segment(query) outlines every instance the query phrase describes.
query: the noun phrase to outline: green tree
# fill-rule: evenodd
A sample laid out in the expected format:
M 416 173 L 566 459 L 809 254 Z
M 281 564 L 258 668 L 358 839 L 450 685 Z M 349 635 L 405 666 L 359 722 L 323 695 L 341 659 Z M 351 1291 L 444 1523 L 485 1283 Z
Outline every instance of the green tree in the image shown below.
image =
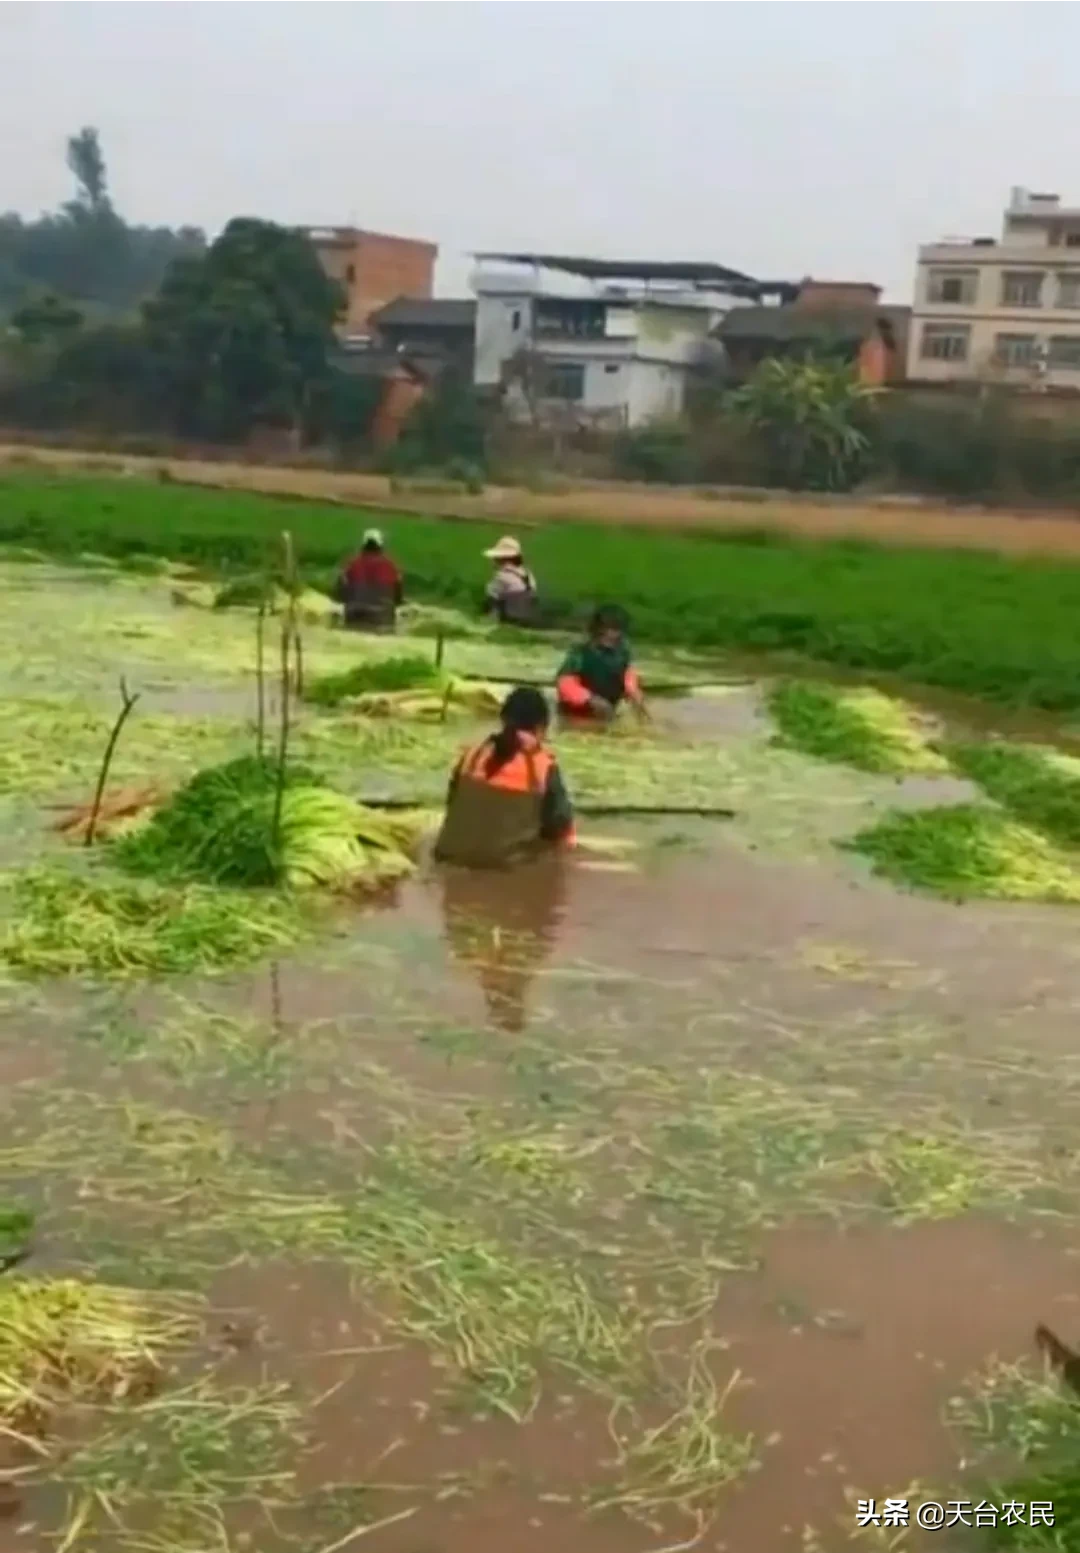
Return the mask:
M 241 217 L 232 221 L 202 257 L 178 260 L 170 267 L 158 296 L 146 304 L 143 311 L 147 343 L 155 361 L 163 411 L 170 424 L 180 433 L 228 441 L 241 440 L 257 425 L 278 425 L 303 434 L 330 373 L 329 354 L 333 345 L 333 323 L 344 302 L 339 287 L 326 276 L 310 243 L 300 234 L 268 222 Z
M 432 387 L 414 408 L 390 454 L 390 464 L 396 471 L 405 472 L 422 468 L 456 470 L 467 480 L 481 478 L 486 467 L 486 425 L 478 397 L 466 373 L 453 367 L 447 367 L 440 374 Z
M 205 247 L 204 235 L 192 226 L 172 229 L 131 226 L 116 212 L 109 197 L 106 163 L 97 129 L 85 127 L 67 141 L 67 163 L 76 180 L 76 194 L 57 211 L 28 222 L 15 213 L 0 214 L 0 310 L 15 308 L 43 289 L 74 300 L 97 303 L 114 314 L 131 309 L 156 290 L 170 262 L 179 255 L 201 252 Z
M 71 302 L 51 292 L 47 292 L 26 302 L 13 313 L 10 320 L 11 327 L 26 345 L 59 344 L 68 339 L 82 327 L 84 320 L 82 312 Z
M 761 362 L 750 379 L 728 397 L 727 408 L 756 429 L 765 448 L 770 481 L 791 489 L 810 488 L 848 490 L 866 470 L 871 452 L 872 405 L 876 390 L 861 383 L 851 366 L 836 360 L 808 358 L 768 358 Z
M 104 156 L 101 148 L 99 134 L 95 127 L 85 126 L 67 141 L 67 165 L 75 177 L 78 188 L 76 203 L 92 211 L 97 212 L 111 207 L 107 191 L 107 177 Z

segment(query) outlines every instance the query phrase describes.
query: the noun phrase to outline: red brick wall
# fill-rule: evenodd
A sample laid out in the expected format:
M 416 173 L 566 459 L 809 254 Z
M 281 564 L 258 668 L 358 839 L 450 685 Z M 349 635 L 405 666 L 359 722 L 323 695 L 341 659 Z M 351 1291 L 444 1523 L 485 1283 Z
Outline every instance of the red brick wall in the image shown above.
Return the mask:
M 426 385 L 403 373 L 394 373 L 384 380 L 381 397 L 374 417 L 370 435 L 375 447 L 384 448 L 394 443 L 399 436 L 404 423 L 415 406 L 426 394 Z
M 348 283 L 347 325 L 354 330 L 363 329 L 372 313 L 398 297 L 431 298 L 437 245 L 424 242 L 372 233 L 359 232 L 349 257 L 352 268 L 352 279 Z
M 893 377 L 893 355 L 876 329 L 863 340 L 858 353 L 857 364 L 858 375 L 861 382 L 871 386 L 882 386 Z
M 840 310 L 876 306 L 882 289 L 878 286 L 867 283 L 826 282 L 809 280 L 802 283 L 794 305 L 801 309 L 819 311 Z

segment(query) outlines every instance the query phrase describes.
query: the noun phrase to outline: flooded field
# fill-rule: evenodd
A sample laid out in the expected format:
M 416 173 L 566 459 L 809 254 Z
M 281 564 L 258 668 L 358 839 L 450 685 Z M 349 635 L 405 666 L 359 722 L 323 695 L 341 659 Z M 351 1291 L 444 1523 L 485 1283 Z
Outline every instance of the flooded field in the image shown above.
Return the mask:
M 889 810 L 969 803 L 979 791 L 951 769 L 875 775 L 777 744 L 766 687 L 728 665 L 680 657 L 643 663 L 655 677 L 710 680 L 707 693 L 655 704 L 649 728 L 556 740 L 568 784 L 581 801 L 734 809 L 729 821 L 679 815 L 582 821 L 609 845 L 495 877 L 422 866 L 376 902 L 330 906 L 235 969 L 164 976 L 29 973 L 16 956 L 0 957 L 0 1195 L 37 1213 L 31 1255 L 0 1282 L 72 1276 L 139 1292 L 174 1325 L 143 1391 L 87 1390 L 38 1419 L 6 1393 L 0 1318 L 0 1549 L 127 1553 L 341 1553 L 669 1553 L 686 1548 L 765 1553 L 987 1545 L 974 1530 L 856 1527 L 857 1500 L 1004 1501 L 1025 1424 L 1068 1406 L 1044 1384 L 1032 1341 L 1036 1323 L 1080 1336 L 1078 1152 L 1080 949 L 1075 908 L 1031 900 L 954 902 L 895 889 L 841 844 Z M 10 563 L 0 567 L 0 860 L 9 873 L 45 865 L 84 872 L 79 850 L 52 830 L 58 806 L 89 800 L 123 676 L 141 698 L 120 740 L 109 786 L 167 785 L 252 746 L 254 617 L 174 606 L 168 578 Z M 417 726 L 304 709 L 293 747 L 345 792 L 438 804 L 455 751 L 481 727 L 464 716 Z M 552 650 L 476 639 L 445 644 L 454 672 L 549 678 Z M 309 675 L 402 649 L 310 625 L 303 646 Z M 965 737 L 983 714 L 936 703 L 926 724 Z

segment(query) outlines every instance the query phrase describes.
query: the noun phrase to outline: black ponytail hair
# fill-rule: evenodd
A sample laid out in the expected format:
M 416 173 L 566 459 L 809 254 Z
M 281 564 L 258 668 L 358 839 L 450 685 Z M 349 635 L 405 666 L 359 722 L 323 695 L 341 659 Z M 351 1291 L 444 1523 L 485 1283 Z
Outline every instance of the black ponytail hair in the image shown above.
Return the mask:
M 512 690 L 506 698 L 500 711 L 501 728 L 490 741 L 490 752 L 485 767 L 485 775 L 492 777 L 517 754 L 521 747 L 520 733 L 534 733 L 546 729 L 550 720 L 550 712 L 545 696 L 534 687 L 520 686 Z

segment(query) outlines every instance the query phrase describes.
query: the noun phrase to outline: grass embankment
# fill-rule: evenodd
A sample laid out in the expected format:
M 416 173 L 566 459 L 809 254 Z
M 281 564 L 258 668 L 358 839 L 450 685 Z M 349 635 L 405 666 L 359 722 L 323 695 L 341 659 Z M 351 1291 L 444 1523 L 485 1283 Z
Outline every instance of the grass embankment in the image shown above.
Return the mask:
M 927 743 L 910 711 L 903 703 L 870 688 L 850 689 L 792 680 L 772 688 L 768 703 L 783 743 L 806 754 L 852 766 L 863 771 L 886 774 L 941 773 L 948 769 L 947 762 Z
M 689 647 L 792 652 L 843 666 L 883 671 L 1001 701 L 1059 709 L 1080 707 L 1080 682 L 1075 673 L 1075 622 L 1080 606 L 1080 566 L 958 552 L 885 549 L 852 541 L 803 543 L 763 533 L 687 534 L 624 531 L 604 526 L 553 525 L 526 536 L 529 557 L 548 593 L 580 612 L 599 599 L 619 599 L 633 614 L 635 636 Z M 251 572 L 263 566 L 282 527 L 291 529 L 307 579 L 325 587 L 371 515 L 238 493 L 19 472 L 0 478 L 0 540 L 69 556 L 88 551 L 135 559 L 157 554 L 219 570 Z M 486 571 L 480 552 L 496 535 L 495 527 L 388 514 L 391 544 L 415 595 L 474 609 Z

